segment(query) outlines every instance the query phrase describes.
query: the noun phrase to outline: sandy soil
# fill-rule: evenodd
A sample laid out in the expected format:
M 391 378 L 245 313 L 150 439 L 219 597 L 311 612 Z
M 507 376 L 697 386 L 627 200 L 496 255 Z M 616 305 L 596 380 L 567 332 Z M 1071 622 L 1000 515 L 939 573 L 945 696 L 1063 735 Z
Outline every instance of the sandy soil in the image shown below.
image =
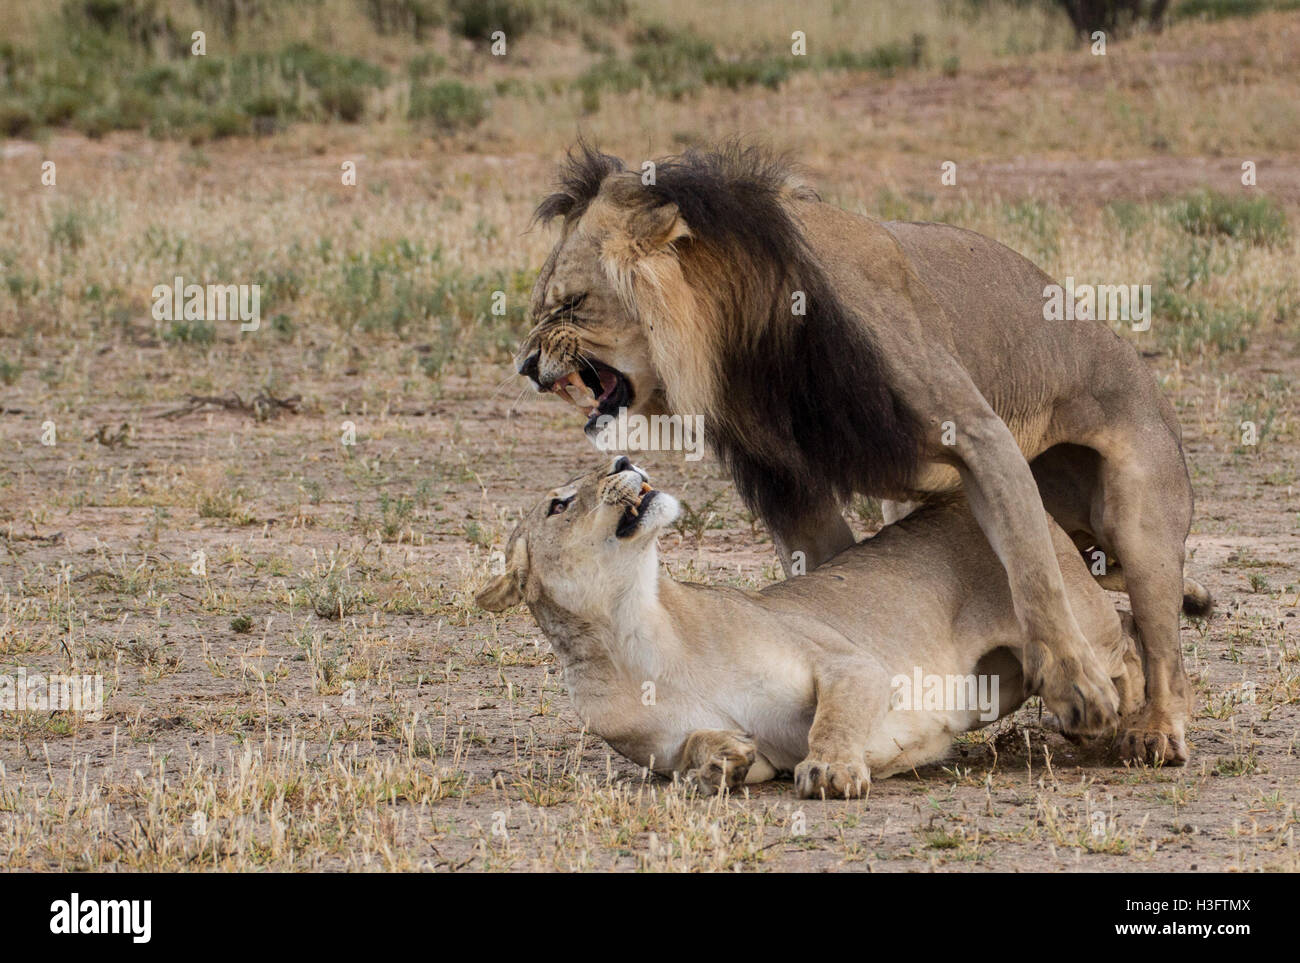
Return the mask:
M 1182 639 L 1199 698 L 1187 769 L 1130 770 L 1061 739 L 1033 706 L 954 750 L 951 764 L 876 783 L 867 802 L 799 802 L 787 782 L 761 786 L 725 803 L 664 801 L 674 794 L 581 733 L 535 623 L 523 612 L 495 621 L 469 606 L 467 592 L 482 581 L 489 542 L 499 547 L 518 509 L 596 457 L 561 404 L 498 386 L 505 372 L 487 365 L 446 381 L 439 399 L 396 396 L 380 411 L 372 401 L 387 385 L 378 371 L 322 382 L 301 371 L 293 382 L 307 404 L 266 423 L 228 410 L 159 419 L 172 405 L 75 400 L 59 418 L 59 445 L 36 445 L 48 400 L 22 391 L 7 394 L 0 438 L 6 450 L 6 538 L 0 541 L 0 577 L 9 600 L 5 664 L 64 666 L 63 642 L 118 680 L 106 718 L 63 733 L 5 723 L 0 754 L 8 783 L 39 792 L 85 775 L 117 803 L 107 821 L 126 846 L 143 815 L 128 773 L 157 771 L 182 783 L 198 758 L 222 771 L 245 747 L 296 736 L 309 759 L 324 759 L 331 743 L 352 742 L 361 755 L 404 754 L 401 726 L 415 712 L 431 724 L 436 757 L 411 764 L 454 773 L 455 789 L 431 805 L 394 801 L 401 866 L 492 867 L 672 866 L 903 870 L 931 868 L 1177 870 L 1298 868 L 1291 840 L 1297 789 L 1297 596 L 1300 564 L 1295 446 L 1253 454 L 1204 436 L 1200 424 L 1218 417 L 1224 380 L 1296 379 L 1300 364 L 1294 346 L 1259 342 L 1227 369 L 1214 361 L 1189 374 L 1157 359 L 1182 413 L 1200 507 L 1189 545 L 1191 571 L 1215 593 L 1219 610 L 1208 626 L 1185 625 Z M 643 459 L 659 485 L 717 513 L 700 538 L 670 534 L 663 545 L 668 566 L 681 577 L 760 584 L 776 576 L 771 545 L 749 525 L 717 463 L 657 454 Z M 341 620 L 319 617 L 302 597 L 331 556 L 366 597 Z M 14 600 L 58 591 L 61 580 L 74 630 L 27 625 Z M 387 542 L 376 539 L 381 494 L 416 493 L 424 483 L 425 501 Z M 233 517 L 199 517 L 193 479 L 217 471 L 220 491 L 240 492 Z M 379 853 L 344 846 L 297 854 L 299 866 L 385 865 Z M 99 359 L 106 381 L 149 365 L 151 350 L 118 343 Z M 349 663 L 342 689 L 312 681 L 319 664 L 302 640 L 314 638 Z M 124 422 L 134 426 L 128 442 L 111 449 L 89 435 Z M 343 419 L 358 426 L 354 450 L 339 444 Z M 36 848 L 32 863 L 77 865 Z M 206 555 L 206 578 L 189 573 L 198 550 Z M 236 614 L 253 619 L 248 635 L 231 629 Z M 1093 812 L 1105 812 L 1105 834 L 1093 836 Z M 1243 701 L 1242 681 L 1256 683 L 1255 702 Z M 1291 396 L 1278 421 L 1296 417 Z

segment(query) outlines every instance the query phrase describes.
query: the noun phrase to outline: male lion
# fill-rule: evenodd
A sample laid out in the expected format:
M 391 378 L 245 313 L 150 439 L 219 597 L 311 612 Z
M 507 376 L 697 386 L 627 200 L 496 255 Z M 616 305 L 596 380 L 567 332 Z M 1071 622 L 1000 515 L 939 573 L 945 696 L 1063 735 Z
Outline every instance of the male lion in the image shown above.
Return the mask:
M 1028 640 L 1014 614 L 1005 573 L 960 495 L 944 496 L 805 575 L 755 591 L 677 583 L 659 570 L 656 538 L 679 514 L 676 499 L 649 487 L 647 476 L 623 457 L 551 491 L 528 512 L 506 544 L 507 569 L 476 596 L 481 606 L 497 612 L 524 600 L 557 652 L 574 705 L 586 725 L 632 761 L 661 773 L 678 772 L 712 790 L 793 772 L 800 797 L 859 796 L 873 777 L 880 778 L 941 759 L 954 735 L 1013 712 L 1024 700 L 1022 665 Z M 1142 704 L 1143 675 L 1134 642 L 1064 531 L 1044 517 L 1069 606 L 1093 657 L 1117 686 L 1123 711 Z
M 563 169 L 560 190 L 540 203 L 539 219 L 563 218 L 562 234 L 536 280 L 531 309 L 537 324 L 522 346 L 520 370 L 544 390 L 558 390 L 589 412 L 588 433 L 613 412 L 703 414 L 709 442 L 729 469 L 741 495 L 770 528 L 787 573 L 798 552 L 809 570 L 854 542 L 839 506 L 855 492 L 907 503 L 960 487 L 1009 578 L 1014 609 L 1029 642 L 1025 656 L 1026 692 L 1040 694 L 1070 732 L 1096 733 L 1115 724 L 1119 699 L 1104 666 L 1092 657 L 1067 600 L 1043 506 L 1081 547 L 1097 545 L 1122 566 L 1140 636 L 1148 701 L 1125 725 L 1120 752 L 1128 759 L 1184 763 L 1189 690 L 1181 659 L 1178 621 L 1192 497 L 1177 418 L 1133 348 L 1100 322 L 1044 319 L 1044 288 L 1053 280 L 1019 254 L 984 236 L 946 225 L 874 221 L 827 205 L 793 179 L 789 167 L 756 148 L 731 147 L 659 161 L 651 184 L 613 158 L 581 145 Z

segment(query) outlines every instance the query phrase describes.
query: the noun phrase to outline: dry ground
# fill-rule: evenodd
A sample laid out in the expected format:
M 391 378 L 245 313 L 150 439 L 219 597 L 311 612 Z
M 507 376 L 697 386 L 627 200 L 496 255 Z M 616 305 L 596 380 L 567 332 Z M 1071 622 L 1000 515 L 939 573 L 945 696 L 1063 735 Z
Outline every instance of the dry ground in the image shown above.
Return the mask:
M 496 391 L 500 370 L 486 365 L 447 384 L 440 400 L 365 406 L 385 386 L 383 375 L 296 379 L 308 409 L 264 423 L 225 411 L 160 420 L 168 405 L 97 402 L 59 420 L 64 440 L 51 449 L 30 442 L 42 420 L 36 395 L 10 395 L 3 444 L 17 452 L 5 504 L 16 510 L 4 542 L 5 664 L 62 667 L 67 643 L 81 671 L 102 672 L 111 690 L 108 716 L 98 723 L 32 715 L 4 719 L 0 816 L 9 866 L 419 867 L 514 868 L 654 867 L 1104 869 L 1140 870 L 1297 868 L 1292 838 L 1297 798 L 1297 511 L 1295 444 L 1251 454 L 1208 438 L 1202 424 L 1225 418 L 1223 398 L 1244 383 L 1277 376 L 1294 383 L 1300 359 L 1276 345 L 1259 345 L 1231 366 L 1172 374 L 1201 505 L 1189 547 L 1192 569 L 1216 594 L 1220 611 L 1208 625 L 1184 627 L 1185 651 L 1199 697 L 1188 769 L 1126 770 L 1060 740 L 1032 708 L 959 746 L 950 765 L 875 784 L 867 802 L 797 802 L 788 783 L 763 786 L 728 801 L 686 801 L 673 786 L 649 780 L 580 731 L 537 628 L 523 611 L 496 622 L 471 608 L 470 591 L 484 579 L 487 545 L 499 545 L 513 514 L 545 487 L 596 460 L 556 402 Z M 770 545 L 752 531 L 716 463 L 644 458 L 659 483 L 714 519 L 665 539 L 665 559 L 678 577 L 758 585 L 776 576 Z M 99 377 L 115 383 L 132 368 L 126 346 L 97 358 Z M 124 422 L 134 426 L 129 441 L 112 449 L 86 436 Z M 381 494 L 410 493 L 411 515 L 384 517 Z M 357 423 L 356 448 L 339 443 L 343 419 Z M 206 553 L 206 577 L 190 574 L 195 551 Z M 193 836 L 195 811 L 206 813 L 208 835 Z M 1093 836 L 1092 812 L 1106 813 L 1105 835 Z M 242 635 L 231 628 L 241 614 L 253 622 Z M 1254 702 L 1243 701 L 1243 681 L 1255 682 Z M 793 835 L 801 812 L 807 835 Z
M 597 459 L 567 407 L 520 391 L 501 353 L 455 355 L 429 378 L 424 331 L 394 337 L 329 327 L 330 304 L 303 293 L 292 338 L 222 333 L 208 346 L 162 339 L 148 314 L 148 286 L 171 277 L 168 258 L 131 247 L 156 224 L 205 252 L 247 246 L 256 260 L 310 259 L 318 235 L 350 239 L 352 250 L 407 236 L 443 245 L 457 263 L 537 268 L 548 237 L 520 234 L 553 156 L 523 145 L 418 144 L 401 150 L 349 130 L 313 130 L 272 143 L 234 142 L 196 151 L 129 138 L 3 145 L 0 201 L 31 268 L 83 286 L 110 274 L 124 292 L 111 324 L 70 294 L 7 306 L 0 356 L 26 360 L 0 397 L 0 670 L 99 672 L 108 686 L 108 712 L 99 722 L 60 714 L 0 714 L 0 865 L 6 868 L 583 869 L 933 869 L 1178 871 L 1300 869 L 1293 837 L 1300 794 L 1300 471 L 1295 327 L 1265 315 L 1242 352 L 1167 353 L 1139 343 L 1179 410 L 1198 500 L 1188 566 L 1219 600 L 1213 620 L 1183 627 L 1184 654 L 1198 695 L 1186 769 L 1129 769 L 1061 740 L 1035 706 L 956 746 L 950 763 L 875 784 L 864 802 L 799 802 L 786 782 L 723 799 L 699 799 L 641 773 L 580 730 L 539 631 L 522 609 L 495 620 L 471 604 L 520 507 Z M 1120 241 L 1104 231 L 1100 205 L 1117 197 L 1159 201 L 1201 184 L 1232 184 L 1238 159 L 1211 151 L 1152 157 L 1138 145 L 1100 159 L 998 152 L 987 143 L 962 183 L 965 223 L 1003 235 L 997 212 L 1026 198 L 1052 200 L 1071 219 L 1045 251 L 1011 237 L 1057 275 L 1154 262 L 1167 235 Z M 761 586 L 778 575 L 771 543 L 745 512 L 716 462 L 663 454 L 639 459 L 692 509 L 662 550 L 678 578 Z M 907 146 L 889 154 L 882 131 L 817 142 L 807 160 L 831 197 L 869 209 L 882 189 L 909 197 L 934 188 L 933 165 L 954 134 L 943 117 L 910 135 L 931 144 L 923 164 Z M 889 83 L 835 77 L 830 104 L 933 105 L 935 77 Z M 1232 297 L 1297 277 L 1295 239 L 1282 252 L 1249 254 L 1216 282 Z M 1024 77 L 992 72 L 960 95 L 993 105 L 1074 101 L 1086 84 L 1024 88 Z M 1300 219 L 1300 157 L 1292 128 L 1255 156 L 1294 223 Z M 166 418 L 190 396 L 234 392 L 247 401 L 262 390 L 301 401 L 268 419 L 215 406 Z M 764 129 L 760 97 L 693 106 L 696 130 Z M 50 202 L 92 211 L 73 266 L 51 267 L 68 253 L 46 242 Z M 818 112 L 828 101 L 802 77 L 782 102 L 788 119 Z M 59 158 L 61 197 L 47 203 L 30 172 L 40 156 Z M 340 155 L 366 158 L 366 192 L 350 195 L 336 183 Z M 1259 445 L 1240 444 L 1243 419 L 1268 425 Z M 1255 30 L 1283 36 L 1300 21 L 1277 19 Z M 55 422 L 57 444 L 40 444 L 44 422 Z M 686 108 L 673 104 L 659 142 Z M 343 445 L 344 422 L 355 425 L 356 445 Z M 859 141 L 871 164 L 850 162 Z

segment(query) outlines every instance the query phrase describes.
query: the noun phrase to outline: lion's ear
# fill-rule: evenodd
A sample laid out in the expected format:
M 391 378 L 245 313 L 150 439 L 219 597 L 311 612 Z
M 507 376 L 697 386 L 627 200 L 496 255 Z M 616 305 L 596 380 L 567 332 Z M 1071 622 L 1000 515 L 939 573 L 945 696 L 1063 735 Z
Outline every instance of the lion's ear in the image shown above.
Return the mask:
M 523 600 L 517 577 L 512 573 L 508 572 L 492 579 L 475 597 L 477 604 L 487 611 L 498 613 L 517 604 Z
M 691 231 L 674 202 L 662 203 L 642 185 L 639 175 L 633 171 L 609 176 L 602 188 L 602 195 L 606 197 L 617 213 L 619 223 L 605 246 L 618 248 L 618 253 L 645 255 L 662 250 L 678 240 L 691 237 Z

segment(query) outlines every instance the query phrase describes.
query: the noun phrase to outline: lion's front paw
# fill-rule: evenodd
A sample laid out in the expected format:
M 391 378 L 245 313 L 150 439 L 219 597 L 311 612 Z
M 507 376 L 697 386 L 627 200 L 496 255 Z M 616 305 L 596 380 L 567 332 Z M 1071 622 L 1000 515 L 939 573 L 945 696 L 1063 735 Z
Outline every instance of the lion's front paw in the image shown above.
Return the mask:
M 857 798 L 865 795 L 870 785 L 869 771 L 865 765 L 852 762 L 827 762 L 810 758 L 803 761 L 796 767 L 794 776 L 798 798 Z
M 1036 664 L 1026 664 L 1025 682 L 1027 694 L 1040 695 L 1049 710 L 1057 716 L 1064 732 L 1081 736 L 1095 736 L 1114 728 L 1118 724 L 1119 695 L 1112 680 L 1093 660 L 1080 661 L 1072 658 L 1056 659 L 1046 653 Z
M 1119 740 L 1119 752 L 1122 760 L 1137 764 L 1147 763 L 1180 766 L 1185 765 L 1189 758 L 1183 722 L 1164 710 L 1156 708 L 1148 704 L 1133 717 L 1125 721 L 1125 726 Z
M 686 782 L 711 793 L 715 793 L 725 786 L 731 790 L 743 784 L 757 757 L 757 750 L 753 743 L 734 738 L 711 740 L 706 751 L 693 753 L 698 763 L 684 772 L 684 778 Z

